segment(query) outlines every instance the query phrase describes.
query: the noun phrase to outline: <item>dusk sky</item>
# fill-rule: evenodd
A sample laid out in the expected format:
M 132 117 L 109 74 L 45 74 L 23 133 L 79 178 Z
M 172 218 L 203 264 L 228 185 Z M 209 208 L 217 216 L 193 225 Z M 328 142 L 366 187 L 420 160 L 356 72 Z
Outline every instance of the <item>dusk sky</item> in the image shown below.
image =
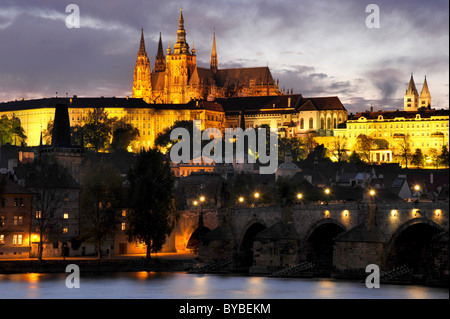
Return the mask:
M 209 67 L 214 27 L 216 34 L 219 68 L 269 66 L 274 78 L 279 79 L 281 88 L 292 89 L 306 97 L 338 96 L 349 112 L 367 111 L 372 103 L 375 110 L 381 109 L 388 110 L 403 109 L 403 97 L 412 72 L 419 94 L 426 74 L 434 108 L 449 108 L 449 0 L 426 1 L 412 0 L 391 1 L 329 0 L 284 1 L 254 0 L 241 1 L 195 0 L 171 1 L 144 0 L 122 1 L 0 0 L 0 102 L 23 98 L 32 99 L 46 97 L 76 95 L 80 97 L 113 96 L 120 97 L 131 96 L 134 67 L 139 46 L 141 28 L 143 28 L 150 62 L 153 68 L 160 31 L 163 39 L 164 54 L 169 41 L 175 43 L 181 4 L 183 8 L 187 41 L 192 49 L 194 42 L 199 66 Z M 66 6 L 72 3 L 80 7 L 81 28 L 66 28 Z M 366 28 L 366 6 L 372 3 L 378 5 L 380 12 L 380 28 Z

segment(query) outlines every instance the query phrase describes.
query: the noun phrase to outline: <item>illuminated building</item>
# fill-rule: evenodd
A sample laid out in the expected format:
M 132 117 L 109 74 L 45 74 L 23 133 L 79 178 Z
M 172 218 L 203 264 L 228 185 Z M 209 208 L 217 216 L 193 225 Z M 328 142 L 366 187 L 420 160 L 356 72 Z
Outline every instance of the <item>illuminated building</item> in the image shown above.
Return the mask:
M 0 179 L 4 185 L 4 189 L 1 195 L 0 202 L 0 259 L 5 258 L 28 258 L 32 241 L 36 240 L 32 233 L 31 224 L 32 199 L 33 193 L 17 184 L 4 174 Z
M 399 156 L 404 148 L 407 147 L 409 153 L 413 154 L 416 149 L 420 149 L 425 156 L 434 150 L 438 152 L 445 146 L 449 147 L 449 110 L 439 109 L 431 109 L 431 97 L 426 79 L 425 79 L 422 91 L 419 97 L 412 75 L 404 97 L 404 110 L 388 111 L 371 111 L 361 112 L 350 118 L 344 127 L 336 129 L 334 136 L 337 138 L 345 138 L 347 142 L 347 150 L 353 150 L 356 144 L 358 135 L 365 135 L 379 141 L 384 141 L 386 146 L 382 148 L 371 150 L 373 162 L 386 162 L 395 161 L 393 155 Z M 394 154 L 389 154 L 390 150 Z
M 210 100 L 217 98 L 244 96 L 257 96 L 282 95 L 274 81 L 268 67 L 224 69 L 219 68 L 215 34 L 214 32 L 210 68 L 202 68 L 197 66 L 195 48 L 190 49 L 185 33 L 183 13 L 181 11 L 179 21 L 179 27 L 177 33 L 177 40 L 173 47 L 168 46 L 165 58 L 162 46 L 162 39 L 160 34 L 158 49 L 153 70 L 150 69 L 151 62 L 146 51 L 143 29 L 141 33 L 141 39 L 134 72 L 133 83 L 133 98 L 141 98 L 148 103 L 183 104 L 195 99 Z

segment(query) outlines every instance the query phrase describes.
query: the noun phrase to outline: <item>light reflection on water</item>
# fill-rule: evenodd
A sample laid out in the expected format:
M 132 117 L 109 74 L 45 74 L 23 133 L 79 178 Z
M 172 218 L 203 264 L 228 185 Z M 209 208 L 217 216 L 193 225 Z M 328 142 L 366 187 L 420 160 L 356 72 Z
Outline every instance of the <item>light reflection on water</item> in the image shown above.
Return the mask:
M 0 299 L 48 299 L 100 299 L 182 299 L 186 298 L 199 299 L 253 299 L 322 299 L 327 298 L 340 299 L 449 299 L 449 289 L 434 288 L 418 286 L 388 285 L 381 285 L 380 289 L 367 289 L 364 283 L 353 281 L 343 281 L 331 279 L 295 279 L 241 276 L 237 275 L 213 275 L 158 272 L 130 272 L 131 273 L 85 274 L 81 273 L 80 288 L 68 289 L 65 285 L 66 274 L 16 274 L 0 275 Z

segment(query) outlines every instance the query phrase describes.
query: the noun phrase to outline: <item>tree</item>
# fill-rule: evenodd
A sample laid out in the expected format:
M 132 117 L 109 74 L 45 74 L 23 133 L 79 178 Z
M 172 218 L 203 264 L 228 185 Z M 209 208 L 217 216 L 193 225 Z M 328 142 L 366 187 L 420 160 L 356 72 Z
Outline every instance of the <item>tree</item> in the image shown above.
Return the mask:
M 428 155 L 428 159 L 430 160 L 432 164 L 435 168 L 439 168 L 439 165 L 440 163 L 438 150 L 435 148 L 431 148 L 429 151 Z
M 105 239 L 114 235 L 116 227 L 120 220 L 118 212 L 121 207 L 123 195 L 122 179 L 118 170 L 111 164 L 106 164 L 101 161 L 94 165 L 89 165 L 86 171 L 85 177 L 83 178 L 80 204 L 81 212 L 81 221 L 83 236 L 86 238 L 91 238 L 97 243 L 97 253 L 99 259 L 102 255 L 101 248 Z
M 27 137 L 19 119 L 15 117 L 9 118 L 5 115 L 2 115 L 0 119 L 0 145 L 10 144 L 15 145 L 22 145 L 25 141 Z
M 89 110 L 86 120 L 86 122 L 83 128 L 84 139 L 87 146 L 93 148 L 97 152 L 100 150 L 108 148 L 111 140 L 113 124 L 114 124 L 117 118 L 109 118 L 107 112 L 102 108 L 94 108 L 93 111 Z
M 445 167 L 448 167 L 449 165 L 449 151 L 447 147 L 447 146 L 443 145 L 441 150 L 441 154 L 438 156 L 439 164 Z
M 279 161 L 283 161 L 284 160 L 284 156 L 287 152 L 291 154 L 294 161 L 298 161 L 304 158 L 305 156 L 306 151 L 304 147 L 304 145 L 300 139 L 295 137 L 287 138 L 289 137 L 279 137 L 278 140 L 279 147 L 278 150 L 279 154 L 278 157 Z M 269 143 L 265 144 L 269 146 Z
M 405 163 L 405 167 L 408 168 L 408 161 L 410 154 L 410 138 L 409 134 L 398 134 L 394 135 L 395 140 L 396 138 L 397 143 L 397 147 L 399 151 L 399 155 L 403 158 Z
M 355 151 L 353 151 L 349 157 L 348 159 L 349 163 L 354 164 L 359 164 L 363 162 L 360 157 L 358 153 Z
M 347 140 L 345 137 L 341 138 L 342 137 L 336 137 L 333 141 L 332 154 L 337 158 L 338 162 L 339 163 L 340 163 L 346 159 L 347 151 Z
M 358 135 L 355 147 L 355 151 L 359 154 L 361 158 L 368 162 L 370 162 L 370 150 L 374 149 L 374 139 L 364 134 L 359 134 L 361 135 Z
M 67 184 L 66 177 L 68 173 L 57 162 L 54 158 L 47 156 L 36 159 L 33 163 L 24 164 L 23 168 L 27 177 L 25 186 L 34 192 L 33 201 L 33 222 L 39 234 L 38 253 L 38 259 L 42 261 L 43 247 L 44 242 L 56 239 L 60 236 L 62 216 L 61 208 L 64 200 L 64 191 L 63 187 Z
M 151 253 L 157 252 L 161 250 L 166 238 L 170 234 L 173 229 L 176 218 L 175 209 L 174 188 L 174 178 L 170 168 L 170 164 L 163 161 L 163 154 L 154 148 L 147 150 L 142 150 L 138 155 L 135 165 L 130 168 L 129 175 L 129 198 L 130 212 L 127 216 L 128 226 L 126 231 L 129 241 L 138 240 L 144 243 L 147 247 L 146 256 L 147 260 L 151 258 Z
M 183 128 L 187 129 L 191 137 L 193 137 L 193 121 L 181 120 L 183 121 L 177 121 L 170 127 L 165 128 L 162 132 L 158 133 L 158 134 L 155 139 L 155 145 L 160 151 L 165 153 L 170 151 L 171 146 L 172 146 L 178 141 L 176 140 L 172 140 L 170 139 L 170 135 L 173 130 L 177 128 Z M 193 149 L 191 144 L 191 154 Z M 192 138 L 191 141 L 192 143 Z
M 411 163 L 412 164 L 419 168 L 423 166 L 424 165 L 424 161 L 425 159 L 421 149 L 419 148 L 417 148 L 412 156 Z
M 139 129 L 134 127 L 123 119 L 120 119 L 115 122 L 113 126 L 113 136 L 112 138 L 111 149 L 116 150 L 127 150 L 136 140 L 140 136 Z
M 83 129 L 80 125 L 70 126 L 71 137 L 71 141 L 72 145 L 76 145 L 85 146 L 82 143 Z M 42 141 L 44 145 L 51 145 L 52 141 L 53 131 L 53 126 L 54 120 L 49 120 L 47 124 L 47 128 L 42 132 Z

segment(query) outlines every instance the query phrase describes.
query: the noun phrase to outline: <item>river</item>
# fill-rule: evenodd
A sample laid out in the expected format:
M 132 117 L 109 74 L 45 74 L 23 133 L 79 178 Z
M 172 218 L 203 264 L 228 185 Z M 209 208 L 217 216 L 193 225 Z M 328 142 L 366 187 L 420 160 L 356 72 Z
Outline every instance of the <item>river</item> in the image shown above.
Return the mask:
M 357 281 L 348 281 L 325 278 L 304 279 L 296 278 L 275 278 L 251 276 L 200 274 L 190 274 L 183 272 L 119 272 L 121 273 L 81 274 L 80 279 L 80 287 L 70 289 L 66 287 L 66 274 L 40 274 L 36 273 L 20 274 L 0 274 L 0 299 L 186 299 L 321 299 L 325 298 L 334 299 L 449 299 L 449 289 L 409 285 L 383 285 L 379 288 L 367 289 L 365 284 Z

